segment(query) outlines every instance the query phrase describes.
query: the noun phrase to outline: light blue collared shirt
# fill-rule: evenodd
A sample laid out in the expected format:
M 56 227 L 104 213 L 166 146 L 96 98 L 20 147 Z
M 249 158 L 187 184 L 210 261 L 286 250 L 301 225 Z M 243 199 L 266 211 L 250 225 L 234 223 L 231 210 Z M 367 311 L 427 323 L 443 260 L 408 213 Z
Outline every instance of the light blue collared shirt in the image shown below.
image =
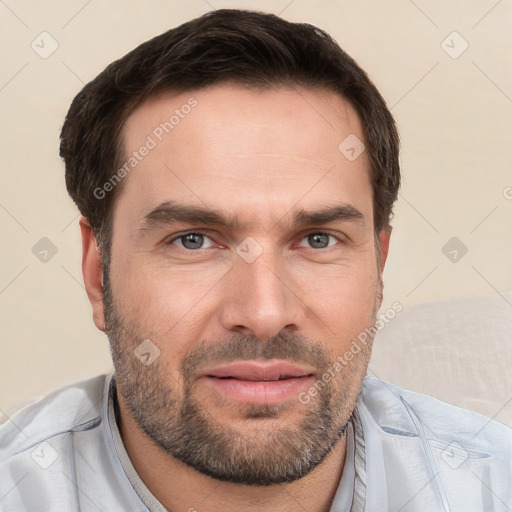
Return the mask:
M 347 430 L 347 450 L 343 474 L 330 512 L 510 512 L 512 508 L 512 429 L 481 415 L 451 406 L 427 396 L 404 390 L 380 380 L 366 377 L 351 421 Z M 0 512 L 40 512 L 45 511 L 80 512 L 166 512 L 164 508 L 150 492 L 136 473 L 125 449 L 116 423 L 115 380 L 112 375 L 102 375 L 61 389 L 18 411 L 0 426 Z M 193 496 L 189 507 L 194 507 Z

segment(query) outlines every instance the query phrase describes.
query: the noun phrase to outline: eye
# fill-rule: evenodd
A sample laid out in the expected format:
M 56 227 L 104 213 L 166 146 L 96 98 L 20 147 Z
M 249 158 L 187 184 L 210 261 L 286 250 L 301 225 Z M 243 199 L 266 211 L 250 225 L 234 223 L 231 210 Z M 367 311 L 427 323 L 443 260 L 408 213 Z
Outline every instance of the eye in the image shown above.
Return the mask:
M 335 245 L 336 241 L 339 241 L 339 239 L 328 233 L 324 232 L 314 232 L 316 233 L 311 233 L 305 236 L 302 240 L 306 240 L 310 247 L 317 249 L 323 249 Z M 335 243 L 330 243 L 330 240 L 334 242 Z M 299 244 L 301 246 L 305 245 Z
M 179 246 L 185 249 L 190 250 L 195 250 L 208 248 L 203 246 L 205 239 L 210 239 L 205 233 L 201 232 L 189 232 L 178 236 L 174 238 L 169 241 L 169 245 L 175 244 L 175 242 L 179 242 Z M 214 244 L 212 243 L 207 247 L 210 247 Z
M 167 243 L 170 245 L 177 245 L 182 248 L 189 251 L 196 251 L 214 246 L 214 242 L 203 232 L 195 231 L 184 233 L 173 238 Z M 316 249 L 324 249 L 334 245 L 341 240 L 328 232 L 315 232 L 307 235 L 302 239 L 310 247 Z M 205 240 L 210 240 L 209 245 L 205 245 Z M 302 242 L 298 245 L 305 247 L 304 242 Z

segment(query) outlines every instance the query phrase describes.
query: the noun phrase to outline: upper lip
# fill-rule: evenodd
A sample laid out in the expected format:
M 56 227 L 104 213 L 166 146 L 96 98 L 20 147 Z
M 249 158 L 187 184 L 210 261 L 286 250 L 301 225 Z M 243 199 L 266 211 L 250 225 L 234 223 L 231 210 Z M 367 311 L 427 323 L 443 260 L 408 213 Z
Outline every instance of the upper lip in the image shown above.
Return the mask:
M 291 362 L 275 360 L 270 362 L 258 362 L 254 360 L 248 361 L 238 361 L 209 368 L 202 372 L 202 376 L 222 378 L 230 377 L 241 380 L 260 381 L 268 381 L 286 378 L 308 376 L 314 374 L 314 369 L 307 366 L 300 366 Z

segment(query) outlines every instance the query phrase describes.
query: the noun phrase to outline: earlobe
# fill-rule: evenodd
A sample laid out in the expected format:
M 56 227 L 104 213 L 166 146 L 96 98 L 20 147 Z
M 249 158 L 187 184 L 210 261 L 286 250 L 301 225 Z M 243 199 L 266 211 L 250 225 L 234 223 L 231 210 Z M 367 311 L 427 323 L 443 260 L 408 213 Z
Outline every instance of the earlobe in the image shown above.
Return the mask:
M 103 266 L 102 268 L 100 253 L 97 246 L 96 238 L 88 219 L 82 216 L 79 222 L 81 231 L 82 243 L 82 270 L 86 291 L 92 307 L 93 313 L 93 320 L 98 329 L 105 331 L 106 325 L 103 304 Z

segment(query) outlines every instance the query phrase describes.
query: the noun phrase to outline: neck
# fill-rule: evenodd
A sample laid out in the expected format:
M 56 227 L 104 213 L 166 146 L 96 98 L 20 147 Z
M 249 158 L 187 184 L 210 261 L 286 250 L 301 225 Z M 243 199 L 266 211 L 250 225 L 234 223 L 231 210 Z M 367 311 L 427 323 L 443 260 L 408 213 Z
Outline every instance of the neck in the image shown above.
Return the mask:
M 315 512 L 329 512 L 342 475 L 346 452 L 346 434 L 342 437 L 322 463 L 304 477 L 293 482 L 269 486 L 251 486 L 219 481 L 201 473 L 182 463 L 153 444 L 137 425 L 124 405 L 121 399 L 118 395 L 118 418 L 120 433 L 129 457 L 138 475 L 155 498 L 168 510 L 179 510 L 193 512 L 251 512 L 269 510 L 276 512 L 296 512 L 298 502 L 304 510 Z

